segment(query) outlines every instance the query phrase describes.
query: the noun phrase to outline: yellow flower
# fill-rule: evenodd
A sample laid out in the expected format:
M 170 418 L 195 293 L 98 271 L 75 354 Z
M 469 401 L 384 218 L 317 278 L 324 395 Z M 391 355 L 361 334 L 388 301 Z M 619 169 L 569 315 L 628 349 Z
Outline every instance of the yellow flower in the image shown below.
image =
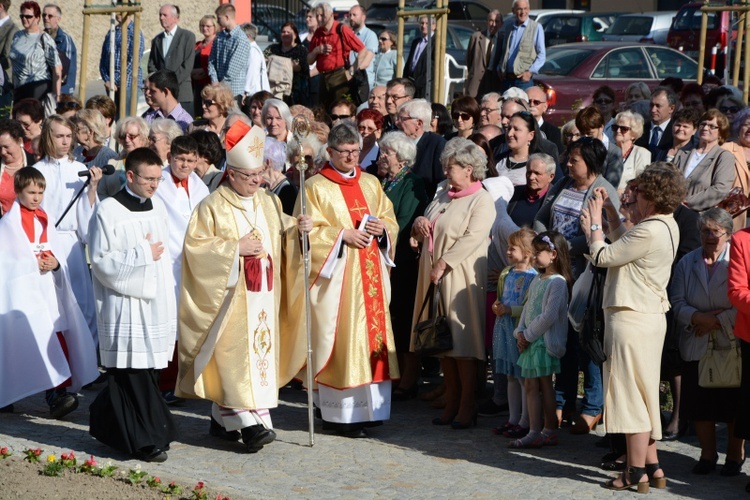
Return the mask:
M 54 454 L 51 454 L 47 456 L 47 462 L 52 463 L 56 461 L 56 458 Z

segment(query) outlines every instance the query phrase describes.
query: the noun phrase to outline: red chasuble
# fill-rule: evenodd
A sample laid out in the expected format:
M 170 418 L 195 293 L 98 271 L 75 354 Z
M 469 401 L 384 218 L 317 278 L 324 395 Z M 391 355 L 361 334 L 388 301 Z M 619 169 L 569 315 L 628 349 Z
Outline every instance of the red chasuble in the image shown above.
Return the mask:
M 377 239 L 375 237 L 366 248 L 358 249 L 363 288 L 362 293 L 365 302 L 370 353 L 373 377 L 373 382 L 381 382 L 390 379 L 389 373 L 386 329 L 385 300 L 382 289 L 382 281 L 380 258 L 380 252 Z M 360 167 L 355 167 L 355 177 L 343 177 L 328 164 L 319 173 L 339 186 L 342 194 L 347 205 L 354 228 L 358 228 L 365 214 L 372 213 L 368 205 L 359 183 L 361 172 Z

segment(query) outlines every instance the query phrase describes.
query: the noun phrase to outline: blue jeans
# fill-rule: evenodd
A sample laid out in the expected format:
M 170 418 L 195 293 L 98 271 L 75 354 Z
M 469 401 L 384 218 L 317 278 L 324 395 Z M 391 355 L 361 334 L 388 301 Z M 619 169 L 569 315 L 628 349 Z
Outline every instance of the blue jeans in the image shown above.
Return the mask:
M 581 413 L 590 416 L 595 416 L 602 413 L 603 401 L 602 369 L 594 363 L 579 346 L 578 334 L 569 324 L 566 353 L 561 360 L 561 372 L 556 378 L 555 388 L 558 410 L 575 411 L 576 407 L 579 369 L 584 375 L 584 395 Z
M 535 85 L 533 78 L 527 82 L 517 78 L 515 79 L 504 79 L 502 82 L 502 92 L 506 91 L 512 87 L 516 87 L 525 91 Z

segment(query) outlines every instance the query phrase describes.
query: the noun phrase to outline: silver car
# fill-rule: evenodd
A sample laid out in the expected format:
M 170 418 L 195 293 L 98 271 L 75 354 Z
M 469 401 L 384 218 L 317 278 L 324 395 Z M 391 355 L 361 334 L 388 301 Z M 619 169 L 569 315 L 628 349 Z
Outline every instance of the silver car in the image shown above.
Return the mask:
M 678 11 L 668 11 L 666 12 L 648 12 L 636 14 L 626 14 L 619 16 L 609 28 L 602 36 L 602 41 L 614 41 L 648 43 L 653 43 L 662 45 L 666 45 L 667 35 L 673 20 Z

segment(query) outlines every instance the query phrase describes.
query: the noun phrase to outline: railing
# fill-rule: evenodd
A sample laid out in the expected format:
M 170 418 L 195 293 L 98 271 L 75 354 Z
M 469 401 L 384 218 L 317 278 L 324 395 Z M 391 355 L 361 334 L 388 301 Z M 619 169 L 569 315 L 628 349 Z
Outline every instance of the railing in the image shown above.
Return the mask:
M 306 10 L 311 8 L 310 3 L 304 0 L 261 0 L 263 1 L 253 2 L 251 8 L 252 22 L 259 28 L 259 35 L 264 35 L 268 37 L 269 41 L 279 41 L 281 26 L 287 22 L 294 22 L 300 32 L 306 31 L 305 14 Z

